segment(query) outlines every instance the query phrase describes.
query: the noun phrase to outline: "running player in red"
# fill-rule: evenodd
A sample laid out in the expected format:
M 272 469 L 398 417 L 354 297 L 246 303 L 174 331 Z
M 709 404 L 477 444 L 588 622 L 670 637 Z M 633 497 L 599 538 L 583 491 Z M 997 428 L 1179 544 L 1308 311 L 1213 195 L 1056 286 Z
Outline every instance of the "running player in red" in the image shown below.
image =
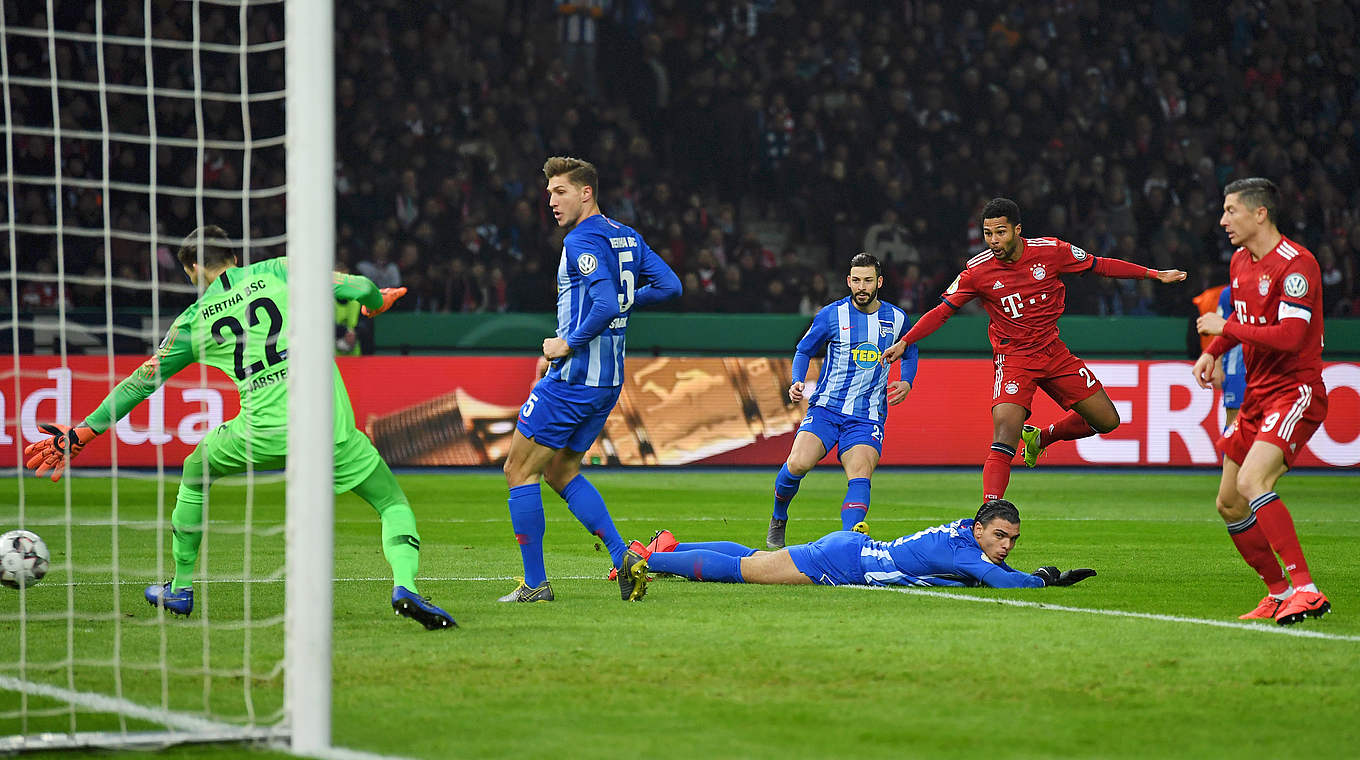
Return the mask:
M 1026 464 L 1032 467 L 1045 447 L 1057 441 L 1074 440 L 1115 430 L 1121 419 L 1097 377 L 1060 341 L 1057 321 L 1065 309 L 1065 287 L 1059 275 L 1093 272 L 1102 276 L 1131 279 L 1154 278 L 1166 284 L 1186 279 L 1182 270 L 1155 270 L 1118 259 L 1096 257 L 1067 242 L 1053 238 L 1021 238 L 1020 208 L 1010 199 L 996 197 L 982 211 L 982 232 L 989 249 L 976 254 L 942 296 L 942 303 L 923 316 L 902 339 L 883 353 L 884 364 L 897 360 L 908 346 L 932 334 L 969 300 L 980 299 L 990 319 L 989 334 L 996 369 L 992 403 L 994 439 L 983 467 L 983 502 L 1003 497 L 1010 478 L 1011 466 L 1023 428 Z M 1041 389 L 1069 413 L 1043 430 L 1025 424 L 1036 389 Z
M 1309 250 L 1280 234 L 1275 220 L 1280 196 L 1275 184 L 1264 178 L 1247 178 L 1227 184 L 1221 224 L 1236 247 L 1229 267 L 1234 310 L 1227 319 L 1212 311 L 1197 318 L 1198 332 L 1215 337 L 1194 364 L 1193 375 L 1201 388 L 1211 388 L 1213 369 L 1219 357 L 1235 345 L 1242 344 L 1248 382 L 1240 413 L 1228 429 L 1217 506 L 1237 550 L 1267 585 L 1268 592 L 1256 608 L 1240 619 L 1273 619 L 1281 625 L 1293 625 L 1308 616 L 1320 617 L 1330 610 L 1329 600 L 1314 586 L 1290 513 L 1273 488 L 1326 417 L 1327 392 L 1322 380 L 1323 314 L 1319 264 Z M 1281 570 L 1276 554 L 1283 560 L 1289 577 Z

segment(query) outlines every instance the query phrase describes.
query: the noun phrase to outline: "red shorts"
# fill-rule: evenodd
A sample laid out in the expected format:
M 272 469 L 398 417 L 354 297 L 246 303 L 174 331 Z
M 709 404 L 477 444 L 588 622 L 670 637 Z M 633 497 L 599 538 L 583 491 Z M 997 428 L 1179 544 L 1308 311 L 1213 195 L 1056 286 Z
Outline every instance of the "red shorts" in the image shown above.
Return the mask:
M 1036 354 L 1020 355 L 995 354 L 994 361 L 996 367 L 992 406 L 1007 403 L 1019 404 L 1027 410 L 1032 410 L 1032 399 L 1036 390 L 1041 388 L 1046 394 L 1063 408 L 1067 409 L 1101 391 L 1104 387 L 1082 360 L 1072 354 L 1062 341 L 1056 340 Z
M 1250 397 L 1224 435 L 1224 456 L 1240 465 L 1255 441 L 1263 441 L 1273 444 L 1283 452 L 1286 466 L 1291 467 L 1304 446 L 1324 420 L 1327 412 L 1327 394 L 1325 386 L 1321 382 L 1311 385 L 1299 385 L 1294 390 L 1267 396 L 1259 402 Z

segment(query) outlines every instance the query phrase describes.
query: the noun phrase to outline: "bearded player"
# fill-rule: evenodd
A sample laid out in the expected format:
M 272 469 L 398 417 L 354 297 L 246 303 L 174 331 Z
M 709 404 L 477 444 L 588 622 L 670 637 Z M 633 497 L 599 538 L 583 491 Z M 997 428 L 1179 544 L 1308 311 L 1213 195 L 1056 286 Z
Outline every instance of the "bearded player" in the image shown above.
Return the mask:
M 924 315 L 902 340 L 884 352 L 883 362 L 895 361 L 910 346 L 934 332 L 968 301 L 980 299 L 989 317 L 989 336 L 994 352 L 995 376 L 992 401 L 993 441 L 983 467 L 983 502 L 1003 497 L 1010 478 L 1011 466 L 1020 437 L 1025 439 L 1024 462 L 1032 468 L 1047 445 L 1114 431 L 1121 419 L 1096 375 L 1060 340 L 1057 321 L 1065 309 L 1065 286 L 1060 275 L 1094 273 L 1108 277 L 1130 279 L 1155 279 L 1165 284 L 1185 280 L 1184 270 L 1157 270 L 1117 259 L 1092 256 L 1079 247 L 1055 238 L 1022 238 L 1019 206 L 1007 198 L 994 198 L 982 211 L 982 232 L 989 249 L 975 255 L 942 296 L 942 303 Z M 1069 413 L 1042 429 L 1026 424 L 1036 389 L 1041 389 Z
M 1236 548 L 1267 585 L 1267 595 L 1241 619 L 1272 619 L 1284 626 L 1326 614 L 1332 605 L 1314 584 L 1289 511 L 1274 489 L 1275 483 L 1293 464 L 1302 448 L 1325 419 L 1328 402 L 1322 375 L 1323 320 L 1320 269 L 1311 251 L 1280 234 L 1276 222 L 1280 196 L 1275 184 L 1263 178 L 1247 178 L 1227 184 L 1221 224 L 1236 248 L 1229 267 L 1233 309 L 1228 319 L 1212 312 L 1201 315 L 1196 323 L 1200 334 L 1216 336 L 1197 360 L 1192 372 L 1201 388 L 1210 388 L 1217 359 L 1237 344 L 1242 346 L 1247 382 L 1245 398 L 1239 414 L 1225 434 L 1222 474 L 1216 504 Z M 1284 561 L 1287 579 L 1275 555 Z
M 786 462 L 776 477 L 773 511 L 765 542 L 771 551 L 784 547 L 789 506 L 803 478 L 832 448 L 836 448 L 847 478 L 847 492 L 841 508 L 842 529 L 868 532 L 863 523 L 870 505 L 870 479 L 880 457 L 887 406 L 900 404 L 910 391 L 917 371 L 917 351 L 914 346 L 905 354 L 898 381 L 889 382 L 890 370 L 878 362 L 880 351 L 905 333 L 911 323 L 905 312 L 877 297 L 882 281 L 880 261 L 866 252 L 852 257 L 846 283 L 852 294 L 820 309 L 807 332 L 797 345 L 788 395 L 792 402 L 808 401 L 808 413 L 800 425 Z M 827 353 L 815 388 L 808 394 L 804 381 L 812 356 L 824 349 Z
M 185 461 L 172 519 L 173 580 L 145 588 L 144 597 L 149 603 L 181 616 L 193 611 L 193 578 L 203 534 L 203 507 L 209 484 L 222 477 L 253 470 L 284 469 L 287 446 L 288 260 L 276 258 L 240 267 L 225 230 L 209 225 L 187 236 L 176 257 L 202 295 L 175 320 L 155 354 L 116 387 L 84 421 L 74 427 L 42 425 L 53 437 L 26 447 L 27 466 L 57 482 L 73 457 L 185 367 L 195 361 L 221 370 L 236 382 L 241 413 L 208 433 Z M 413 619 L 432 630 L 457 626 L 449 614 L 418 594 L 415 578 L 419 565 L 420 542 L 409 501 L 368 437 L 355 427 L 353 411 L 339 371 L 334 369 L 334 488 L 337 493 L 352 491 L 373 506 L 382 521 L 382 549 L 395 577 L 391 604 L 396 613 Z M 380 314 L 405 293 L 405 288 L 380 290 L 365 276 L 334 274 L 335 299 L 358 301 L 366 317 Z

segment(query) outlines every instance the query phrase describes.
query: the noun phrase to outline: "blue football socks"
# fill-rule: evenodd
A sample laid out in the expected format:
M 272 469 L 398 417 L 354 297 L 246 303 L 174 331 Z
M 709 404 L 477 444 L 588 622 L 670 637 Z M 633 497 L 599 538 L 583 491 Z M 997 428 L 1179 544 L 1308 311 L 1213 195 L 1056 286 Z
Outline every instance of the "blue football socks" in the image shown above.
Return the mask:
M 600 493 L 583 475 L 579 474 L 559 493 L 574 516 L 594 535 L 603 541 L 616 568 L 621 566 L 626 546 L 615 526 Z
M 797 493 L 803 476 L 796 476 L 790 473 L 786 464 L 781 466 L 776 479 L 773 518 L 787 521 L 789 504 Z
M 743 583 L 740 566 L 742 557 L 704 549 L 697 550 L 668 552 L 654 552 L 647 560 L 648 568 L 657 572 L 669 573 L 700 581 Z
M 542 545 L 546 524 L 539 483 L 534 483 L 510 488 L 509 508 L 513 529 L 521 551 L 524 573 L 524 583 L 532 589 L 541 585 L 547 580 Z
M 672 551 L 677 552 L 705 550 L 738 557 L 752 556 L 757 550 L 732 541 L 712 541 L 710 542 L 696 542 L 678 543 Z
M 855 478 L 848 481 L 847 491 L 841 512 L 842 530 L 850 530 L 858 523 L 865 519 L 870 503 L 870 480 L 866 478 Z

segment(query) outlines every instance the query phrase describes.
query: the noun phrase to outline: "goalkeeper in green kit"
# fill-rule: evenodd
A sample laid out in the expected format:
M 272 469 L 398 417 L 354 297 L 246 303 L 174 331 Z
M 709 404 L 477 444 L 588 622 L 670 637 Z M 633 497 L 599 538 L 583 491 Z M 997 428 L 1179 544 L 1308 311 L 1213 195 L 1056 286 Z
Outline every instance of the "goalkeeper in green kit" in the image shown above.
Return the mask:
M 114 389 L 91 415 L 74 427 L 42 425 L 53 437 L 26 447 L 27 467 L 57 482 L 71 458 L 159 388 L 166 380 L 195 361 L 218 368 L 232 378 L 240 395 L 240 414 L 209 432 L 185 461 L 172 519 L 175 575 L 171 582 L 149 586 L 143 594 L 148 602 L 175 614 L 188 615 L 193 609 L 192 581 L 204 528 L 202 516 L 205 493 L 213 480 L 252 469 L 281 469 L 285 467 L 287 440 L 287 363 L 288 265 L 282 257 L 240 267 L 224 230 L 209 225 L 189 235 L 178 252 L 179 261 L 202 295 L 174 321 L 155 354 Z M 337 493 L 352 491 L 373 506 L 382 520 L 382 550 L 394 574 L 392 609 L 432 630 L 457 626 L 450 615 L 418 594 L 415 579 L 419 563 L 419 539 L 413 512 L 395 477 L 365 434 L 356 429 L 353 412 L 341 376 L 334 369 L 334 488 Z M 381 314 L 406 292 L 404 288 L 379 290 L 368 278 L 337 273 L 334 277 L 335 299 L 359 301 L 366 316 Z

